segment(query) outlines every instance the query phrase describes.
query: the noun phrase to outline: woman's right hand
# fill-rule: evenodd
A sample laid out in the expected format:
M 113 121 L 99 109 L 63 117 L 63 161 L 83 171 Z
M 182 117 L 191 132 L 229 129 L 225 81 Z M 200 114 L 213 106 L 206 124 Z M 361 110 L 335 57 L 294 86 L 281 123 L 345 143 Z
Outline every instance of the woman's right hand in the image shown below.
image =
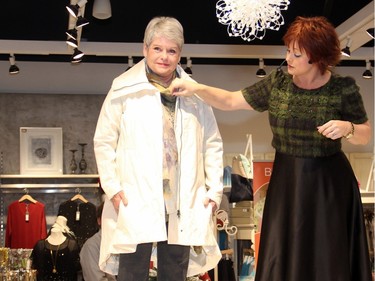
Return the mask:
M 173 96 L 190 96 L 194 95 L 194 94 L 197 89 L 199 85 L 199 84 L 195 82 L 189 81 L 179 78 L 175 78 L 172 82 L 168 88 Z
M 126 199 L 125 195 L 123 191 L 120 191 L 111 198 L 111 200 L 115 209 L 118 213 L 119 209 L 119 207 L 122 202 L 126 207 L 128 203 L 127 197 Z

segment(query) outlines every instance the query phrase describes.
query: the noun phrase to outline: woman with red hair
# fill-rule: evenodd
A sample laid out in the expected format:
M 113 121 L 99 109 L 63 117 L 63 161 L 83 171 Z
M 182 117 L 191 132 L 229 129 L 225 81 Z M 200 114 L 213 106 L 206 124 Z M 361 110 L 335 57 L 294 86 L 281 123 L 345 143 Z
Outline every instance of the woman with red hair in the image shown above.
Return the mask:
M 169 89 L 177 96 L 199 95 L 210 105 L 222 110 L 238 110 L 243 109 L 261 111 L 268 110 L 271 129 L 273 134 L 272 145 L 276 151 L 275 158 L 264 209 L 258 261 L 255 281 L 371 281 L 371 269 L 360 194 L 357 181 L 352 168 L 342 149 L 341 141 L 347 141 L 354 145 L 363 145 L 368 143 L 371 135 L 371 128 L 357 84 L 353 78 L 340 76 L 334 73 L 332 68 L 340 61 L 341 54 L 339 40 L 334 27 L 323 17 L 298 17 L 290 26 L 283 38 L 287 51 L 286 56 L 287 74 L 279 68 L 261 81 L 241 90 L 233 92 L 176 78 Z

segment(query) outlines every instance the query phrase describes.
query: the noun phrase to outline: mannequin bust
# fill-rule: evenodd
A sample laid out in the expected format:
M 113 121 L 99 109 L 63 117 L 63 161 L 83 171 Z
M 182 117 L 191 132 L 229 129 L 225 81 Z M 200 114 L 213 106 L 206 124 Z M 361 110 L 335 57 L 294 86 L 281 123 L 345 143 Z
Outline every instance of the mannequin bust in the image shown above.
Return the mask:
M 52 228 L 51 231 L 50 235 L 46 239 L 48 243 L 55 246 L 60 245 L 64 242 L 67 238 L 60 229 L 56 228 Z
M 36 269 L 38 273 L 37 280 L 62 280 L 77 281 L 77 273 L 80 269 L 79 252 L 80 251 L 78 243 L 73 239 L 68 238 L 61 229 L 57 227 L 53 227 L 50 231 L 49 235 L 46 239 L 42 239 L 37 242 L 34 247 L 30 258 L 32 261 L 32 269 Z
M 51 227 L 54 228 L 60 228 L 60 230 L 65 231 L 63 230 L 68 229 L 69 231 L 69 227 L 67 225 L 67 218 L 63 216 L 61 216 L 61 215 L 57 217 L 55 222 L 53 226 Z
M 75 238 L 75 235 L 70 229 L 67 225 L 67 218 L 64 216 L 58 215 L 55 222 L 52 226 L 51 230 L 52 232 L 52 229 L 56 229 L 62 232 L 63 233 L 67 234 L 69 237 L 74 238 Z

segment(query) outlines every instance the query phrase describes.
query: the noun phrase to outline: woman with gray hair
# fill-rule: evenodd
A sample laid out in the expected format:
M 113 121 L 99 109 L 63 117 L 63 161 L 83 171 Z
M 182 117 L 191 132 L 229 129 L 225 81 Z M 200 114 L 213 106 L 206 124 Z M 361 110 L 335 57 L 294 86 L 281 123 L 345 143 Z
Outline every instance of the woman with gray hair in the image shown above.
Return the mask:
M 185 281 L 187 277 L 207 271 L 215 267 L 221 258 L 220 250 L 215 239 L 212 214 L 220 204 L 223 190 L 222 140 L 212 108 L 196 97 L 184 98 L 175 98 L 167 89 L 174 78 L 178 77 L 192 80 L 179 65 L 184 38 L 182 25 L 173 17 L 156 17 L 149 22 L 145 32 L 143 50 L 144 59 L 115 79 L 101 109 L 94 138 L 95 155 L 102 187 L 107 196 L 104 206 L 102 220 L 102 238 L 99 265 L 102 270 L 117 276 L 119 281 L 147 281 L 153 244 L 157 244 L 157 279 L 164 281 Z

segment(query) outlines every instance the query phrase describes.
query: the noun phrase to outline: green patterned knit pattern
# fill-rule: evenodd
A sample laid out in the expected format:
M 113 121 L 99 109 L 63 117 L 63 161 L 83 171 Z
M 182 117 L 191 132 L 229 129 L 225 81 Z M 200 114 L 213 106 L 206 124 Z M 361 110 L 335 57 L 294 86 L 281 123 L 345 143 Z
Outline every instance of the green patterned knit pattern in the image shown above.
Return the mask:
M 359 124 L 368 120 L 361 96 L 359 92 L 359 88 L 351 77 L 343 77 L 333 74 L 329 82 L 319 88 L 311 90 L 307 90 L 299 88 L 294 84 L 290 75 L 280 70 L 275 70 L 267 77 L 261 81 L 242 90 L 243 95 L 246 100 L 255 110 L 260 111 L 268 110 L 270 124 L 273 135 L 272 146 L 279 152 L 300 157 L 321 157 L 331 155 L 341 150 L 341 139 L 333 140 L 325 137 L 318 133 L 317 127 L 325 123 L 330 120 L 344 120 Z

